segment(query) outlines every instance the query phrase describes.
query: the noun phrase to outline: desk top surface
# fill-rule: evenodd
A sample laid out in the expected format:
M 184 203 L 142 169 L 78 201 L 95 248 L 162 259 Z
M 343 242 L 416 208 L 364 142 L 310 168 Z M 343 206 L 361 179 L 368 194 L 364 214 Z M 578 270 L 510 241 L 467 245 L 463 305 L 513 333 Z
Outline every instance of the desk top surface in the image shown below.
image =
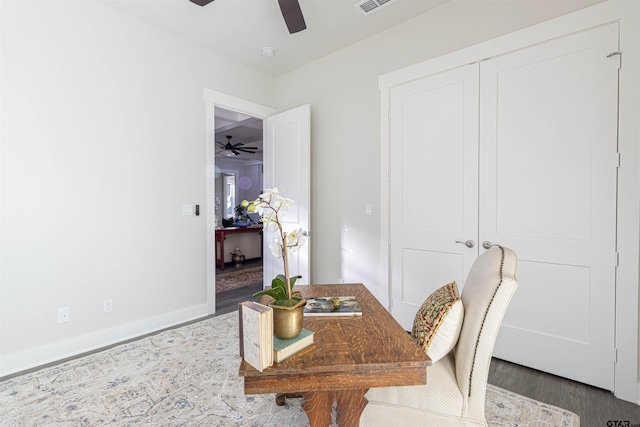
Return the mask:
M 239 369 L 239 375 L 245 377 L 245 392 L 258 393 L 328 389 L 337 389 L 402 385 L 426 384 L 426 366 L 431 362 L 424 352 L 363 284 L 338 284 L 334 285 L 299 285 L 294 288 L 306 297 L 355 296 L 362 309 L 362 316 L 304 317 L 304 327 L 315 332 L 314 338 L 315 344 L 260 373 L 243 360 Z

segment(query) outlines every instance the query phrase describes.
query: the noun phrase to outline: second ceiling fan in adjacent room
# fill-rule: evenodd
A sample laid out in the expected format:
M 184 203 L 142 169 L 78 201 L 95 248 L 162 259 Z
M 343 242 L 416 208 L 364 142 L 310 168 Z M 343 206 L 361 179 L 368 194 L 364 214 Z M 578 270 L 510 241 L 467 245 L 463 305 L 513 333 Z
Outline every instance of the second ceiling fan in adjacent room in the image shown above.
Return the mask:
M 255 154 L 259 147 L 245 147 L 243 143 L 234 143 L 236 144 L 231 143 L 232 135 L 226 135 L 227 140 L 226 144 L 217 140 L 216 143 L 223 147 L 217 152 L 220 153 L 223 151 L 229 151 L 234 155 L 238 155 L 242 152 L 253 154 Z

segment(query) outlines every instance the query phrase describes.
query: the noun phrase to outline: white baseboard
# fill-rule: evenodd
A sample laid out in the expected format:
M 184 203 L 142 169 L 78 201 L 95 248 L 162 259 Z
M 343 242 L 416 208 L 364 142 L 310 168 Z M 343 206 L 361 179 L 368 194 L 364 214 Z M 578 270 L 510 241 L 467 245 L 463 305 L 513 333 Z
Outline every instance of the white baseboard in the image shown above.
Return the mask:
M 61 341 L 9 354 L 3 355 L 0 365 L 0 377 L 10 375 L 59 361 L 122 342 L 206 316 L 210 313 L 206 304 L 178 311 L 107 329 Z

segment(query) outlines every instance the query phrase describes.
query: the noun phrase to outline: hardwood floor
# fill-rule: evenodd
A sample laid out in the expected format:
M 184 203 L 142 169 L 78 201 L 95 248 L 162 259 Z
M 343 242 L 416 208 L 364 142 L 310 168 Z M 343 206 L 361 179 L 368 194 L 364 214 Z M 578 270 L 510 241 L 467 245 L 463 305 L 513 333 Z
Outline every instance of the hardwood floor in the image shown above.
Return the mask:
M 616 398 L 611 392 L 559 377 L 522 366 L 494 358 L 491 364 L 488 382 L 504 389 L 559 407 L 569 410 L 580 416 L 581 420 L 581 427 L 624 427 L 640 426 L 640 406 Z M 618 424 L 612 422 L 617 421 L 625 421 Z
M 219 315 L 231 312 L 237 310 L 239 302 L 252 299 L 252 295 L 262 289 L 262 284 L 257 284 L 255 285 L 249 286 L 218 293 L 216 295 L 216 315 Z M 235 267 L 231 264 L 225 265 L 225 273 L 232 271 L 242 271 L 240 270 L 256 267 L 262 265 L 262 259 L 252 259 L 244 262 L 243 267 Z M 223 273 L 218 267 L 216 274 Z

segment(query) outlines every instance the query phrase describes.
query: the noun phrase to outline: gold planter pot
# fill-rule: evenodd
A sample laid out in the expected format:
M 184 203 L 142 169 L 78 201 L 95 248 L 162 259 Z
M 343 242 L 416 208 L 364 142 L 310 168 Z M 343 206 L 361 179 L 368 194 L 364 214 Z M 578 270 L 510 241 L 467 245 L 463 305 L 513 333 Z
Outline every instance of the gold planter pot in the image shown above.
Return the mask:
M 301 299 L 298 303 L 290 307 L 270 304 L 271 308 L 273 309 L 274 335 L 281 339 L 288 339 L 293 338 L 299 335 L 302 329 L 304 312 L 304 307 L 306 304 L 306 299 Z

